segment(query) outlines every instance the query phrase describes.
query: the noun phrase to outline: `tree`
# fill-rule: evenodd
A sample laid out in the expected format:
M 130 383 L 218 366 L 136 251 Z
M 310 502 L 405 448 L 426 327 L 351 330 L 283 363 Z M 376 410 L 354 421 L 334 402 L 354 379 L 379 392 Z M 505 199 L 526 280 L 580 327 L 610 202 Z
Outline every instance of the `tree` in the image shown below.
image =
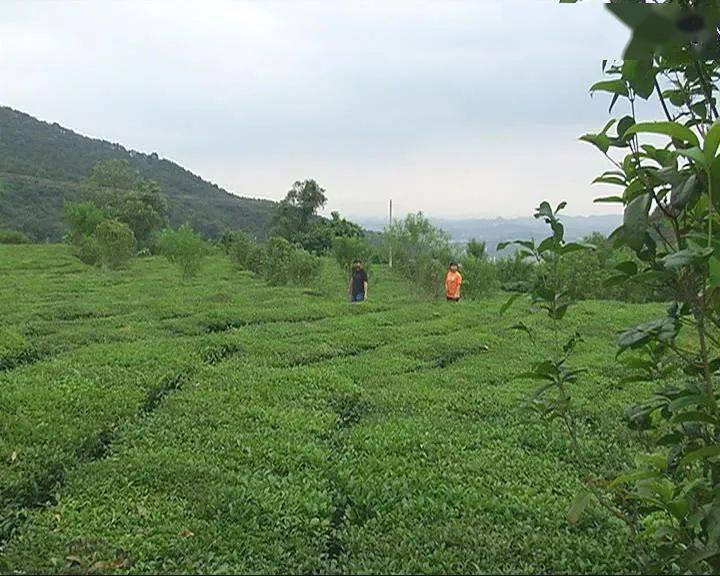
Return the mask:
M 437 296 L 443 288 L 444 276 L 454 255 L 449 236 L 446 232 L 433 226 L 419 211 L 417 214 L 408 214 L 404 220 L 395 222 L 385 231 L 385 241 L 392 249 L 394 264 L 399 271 L 412 282 L 413 286 L 416 290 Z
M 107 217 L 116 219 L 127 224 L 131 229 L 140 248 L 147 248 L 151 246 L 155 233 L 168 223 L 168 209 L 167 200 L 157 182 L 141 178 L 138 172 L 126 160 L 108 160 L 95 165 L 92 174 L 85 184 L 90 202 L 103 212 Z
M 114 220 L 104 220 L 97 227 L 93 235 L 97 241 L 97 247 L 103 266 L 113 270 L 121 268 L 127 263 L 134 254 L 135 250 L 135 240 L 131 229 L 124 223 Z
M 333 254 L 337 263 L 348 279 L 351 275 L 353 262 L 359 260 L 367 263 L 371 256 L 372 252 L 372 248 L 364 237 L 358 237 L 336 236 L 333 241 Z
M 365 235 L 363 229 L 358 225 L 341 217 L 338 212 L 333 211 L 330 219 L 318 217 L 314 218 L 308 232 L 298 238 L 298 243 L 306 249 L 319 255 L 329 253 L 333 247 L 333 240 L 338 237 L 349 238 L 363 238 Z
M 209 248 L 207 244 L 199 235 L 195 233 L 189 225 L 185 224 L 176 230 L 166 229 L 161 235 L 158 241 L 159 251 L 172 263 L 176 264 L 180 267 L 182 278 L 186 280 L 196 276 L 201 268 L 203 260 L 209 252 Z
M 235 264 L 242 269 L 248 269 L 249 257 L 251 253 L 253 245 L 253 241 L 249 234 L 243 231 L 234 231 L 230 239 L 227 249 L 227 253 Z
M 324 189 L 319 186 L 314 179 L 295 182 L 285 198 L 279 203 L 273 225 L 274 232 L 292 243 L 296 242 L 303 235 L 308 233 L 313 216 L 326 204 L 327 200 Z
M 486 243 L 483 241 L 479 241 L 473 238 L 467 243 L 466 250 L 467 254 L 476 258 L 482 260 L 486 259 L 487 255 L 486 248 Z
M 87 202 L 73 203 L 66 204 L 65 209 L 69 227 L 69 240 L 74 245 L 79 245 L 85 237 L 93 235 L 97 227 L 106 217 L 105 213 L 93 203 Z

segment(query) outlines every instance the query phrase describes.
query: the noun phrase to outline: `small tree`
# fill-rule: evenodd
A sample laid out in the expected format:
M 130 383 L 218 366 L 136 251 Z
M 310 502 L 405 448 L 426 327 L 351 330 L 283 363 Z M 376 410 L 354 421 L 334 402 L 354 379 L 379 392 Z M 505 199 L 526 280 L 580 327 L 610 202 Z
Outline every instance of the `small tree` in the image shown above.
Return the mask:
M 227 247 L 227 252 L 231 259 L 240 269 L 248 269 L 248 258 L 254 243 L 250 235 L 243 231 L 233 231 Z
M 263 275 L 269 284 L 274 285 L 282 285 L 287 284 L 290 279 L 290 269 L 292 254 L 295 249 L 286 239 L 279 237 L 271 237 L 265 248 L 265 256 L 263 264 Z
M 300 181 L 296 181 L 284 199 L 279 203 L 273 223 L 273 233 L 291 242 L 301 242 L 303 237 L 310 232 L 312 221 L 318 210 L 324 206 L 327 201 L 324 189 L 320 187 L 314 179 Z
M 367 263 L 372 254 L 372 248 L 364 237 L 335 237 L 333 241 L 333 254 L 338 265 L 347 277 L 350 277 L 353 262 L 359 260 Z
M 125 224 L 116 220 L 105 220 L 98 225 L 95 231 L 94 236 L 97 242 L 97 246 L 100 256 L 100 260 L 104 267 L 115 270 L 125 266 L 135 253 L 135 240 L 131 229 Z
M 467 244 L 466 249 L 466 253 L 471 256 L 478 259 L 483 260 L 487 258 L 486 242 L 477 240 L 473 238 Z
M 197 234 L 193 230 L 187 223 L 176 230 L 168 229 L 163 232 L 158 241 L 159 251 L 172 263 L 176 264 L 180 267 L 183 279 L 187 280 L 195 276 L 201 268 L 204 259 L 209 251 L 207 243 Z
M 64 206 L 69 227 L 69 241 L 76 246 L 80 244 L 84 237 L 94 234 L 97 227 L 106 217 L 105 213 L 93 203 L 89 202 L 82 202 L 78 203 L 69 203 Z
M 403 220 L 392 224 L 385 232 L 385 240 L 392 248 L 394 265 L 405 277 L 411 281 L 416 291 L 437 296 L 442 290 L 446 271 L 454 255 L 449 236 L 446 232 L 432 225 L 421 212 L 416 214 L 410 214 Z

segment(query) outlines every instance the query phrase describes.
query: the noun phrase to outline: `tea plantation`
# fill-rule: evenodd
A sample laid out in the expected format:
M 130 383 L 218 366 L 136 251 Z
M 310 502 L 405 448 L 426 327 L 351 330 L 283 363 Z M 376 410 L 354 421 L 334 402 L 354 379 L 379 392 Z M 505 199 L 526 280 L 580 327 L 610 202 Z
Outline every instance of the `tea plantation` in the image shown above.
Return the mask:
M 502 316 L 498 313 L 505 297 L 456 304 L 415 298 L 404 281 L 382 266 L 372 269 L 369 303 L 347 304 L 343 275 L 328 261 L 317 288 L 270 288 L 217 254 L 209 258 L 199 277 L 183 282 L 167 260 L 151 257 L 134 260 L 126 271 L 106 272 L 83 265 L 63 246 L 0 246 L 0 572 L 407 573 L 629 572 L 635 565 L 623 526 L 596 505 L 576 525 L 567 521 L 568 508 L 580 485 L 572 468 L 568 438 L 560 427 L 546 426 L 522 408 L 534 384 L 514 378 L 550 344 L 543 318 L 519 306 Z M 631 399 L 649 394 L 649 384 L 622 384 L 613 360 L 615 334 L 621 328 L 654 317 L 659 307 L 588 301 L 568 312 L 569 324 L 584 335 L 575 364 L 590 369 L 574 391 L 582 416 L 583 435 L 597 473 L 609 475 L 623 467 L 635 442 L 620 420 Z M 511 326 L 521 319 L 539 330 L 539 343 L 533 345 Z

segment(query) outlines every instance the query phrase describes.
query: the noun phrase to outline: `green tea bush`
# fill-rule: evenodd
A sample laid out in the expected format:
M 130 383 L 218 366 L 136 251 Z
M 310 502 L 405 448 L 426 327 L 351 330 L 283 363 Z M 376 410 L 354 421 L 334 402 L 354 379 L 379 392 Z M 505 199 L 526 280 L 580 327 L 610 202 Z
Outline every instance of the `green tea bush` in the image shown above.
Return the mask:
M 295 247 L 282 237 L 272 237 L 265 246 L 262 268 L 263 277 L 271 285 L 277 286 L 291 284 L 306 286 L 319 276 L 321 265 L 321 260 L 304 249 Z
M 158 241 L 159 251 L 172 263 L 179 265 L 183 279 L 188 279 L 197 275 L 204 259 L 209 254 L 209 248 L 207 244 L 199 235 L 195 233 L 189 225 L 185 224 L 176 230 L 168 229 L 163 232 Z
M 0 230 L 0 244 L 27 244 L 32 243 L 31 239 L 26 235 L 20 231 L 12 230 Z
M 135 253 L 135 239 L 132 231 L 128 225 L 116 220 L 105 220 L 98 225 L 95 231 L 94 236 L 97 242 L 101 261 L 103 266 L 113 270 L 121 268 L 125 266 Z
M 4 370 L 9 369 L 33 359 L 37 354 L 26 338 L 14 331 L 7 329 L 0 329 L 0 370 Z

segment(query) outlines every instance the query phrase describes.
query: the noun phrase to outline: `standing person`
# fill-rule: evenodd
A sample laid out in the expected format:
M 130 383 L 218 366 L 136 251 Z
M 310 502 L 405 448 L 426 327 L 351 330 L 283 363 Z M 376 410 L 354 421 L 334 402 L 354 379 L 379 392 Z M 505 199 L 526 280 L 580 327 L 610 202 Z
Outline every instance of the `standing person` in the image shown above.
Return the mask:
M 368 278 L 362 262 L 359 259 L 353 262 L 353 267 L 348 290 L 351 302 L 360 302 L 368 299 Z
M 460 299 L 460 291 L 463 280 L 462 275 L 458 272 L 458 263 L 454 262 L 450 266 L 445 280 L 446 296 L 448 301 L 458 302 Z

